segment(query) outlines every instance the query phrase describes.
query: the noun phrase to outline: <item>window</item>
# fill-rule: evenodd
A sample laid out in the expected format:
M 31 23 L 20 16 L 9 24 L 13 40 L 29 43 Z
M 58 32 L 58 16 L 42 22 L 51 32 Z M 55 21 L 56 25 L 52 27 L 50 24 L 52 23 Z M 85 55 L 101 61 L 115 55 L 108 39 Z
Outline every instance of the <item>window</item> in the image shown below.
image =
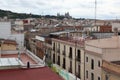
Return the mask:
M 81 51 L 79 50 L 77 50 L 77 60 L 80 61 L 82 60 L 80 60 L 81 58 Z
M 69 72 L 72 73 L 72 61 L 70 61 L 70 65 Z
M 60 56 L 58 56 L 58 63 L 56 64 L 60 65 Z
M 66 61 L 64 57 L 63 60 L 63 68 L 66 69 Z
M 86 57 L 86 62 L 88 62 L 88 57 Z
M 81 55 L 81 51 L 79 50 L 78 49 L 77 54 L 78 58 L 82 57 L 81 56 L 80 53 Z
M 91 69 L 94 69 L 94 61 L 95 60 L 91 59 Z
M 100 67 L 100 61 L 98 61 L 98 67 Z
M 88 71 L 86 71 L 86 77 L 88 80 Z
M 66 46 L 64 45 L 63 55 L 65 56 L 66 55 L 65 51 L 66 53 Z
M 53 63 L 55 63 L 55 54 L 53 54 Z
M 58 48 L 60 49 L 60 44 L 58 44 Z
M 66 46 L 64 44 L 64 52 L 66 50 Z
M 69 52 L 70 50 L 69 54 L 69 58 L 72 58 L 72 47 L 70 47 Z
M 100 80 L 100 77 L 98 77 L 98 80 Z
M 76 76 L 80 78 L 81 76 L 80 72 L 81 74 L 80 65 L 78 65 L 78 74 L 77 75 L 79 76 Z
M 55 50 L 55 43 L 53 43 L 53 50 Z
M 105 75 L 105 80 L 109 80 L 109 79 L 108 75 Z
M 94 75 L 95 74 L 91 73 L 91 80 L 94 80 Z

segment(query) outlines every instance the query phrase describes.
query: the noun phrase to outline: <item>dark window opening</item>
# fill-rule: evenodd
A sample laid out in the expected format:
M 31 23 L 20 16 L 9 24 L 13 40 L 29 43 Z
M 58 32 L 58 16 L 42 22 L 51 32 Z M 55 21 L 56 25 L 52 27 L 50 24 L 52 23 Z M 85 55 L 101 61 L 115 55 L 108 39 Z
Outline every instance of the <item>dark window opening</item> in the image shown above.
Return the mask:
M 86 77 L 88 80 L 88 71 L 86 71 Z
M 98 80 L 100 80 L 100 77 L 98 77 Z
M 60 65 L 60 56 L 58 56 L 58 60 L 57 64 Z
M 94 60 L 92 58 L 91 63 L 91 69 L 94 69 Z
M 98 61 L 98 67 L 100 67 L 100 61 Z
M 88 57 L 86 57 L 86 62 L 88 62 Z
M 81 61 L 81 51 L 79 49 L 77 52 L 77 60 L 80 61 Z
M 94 80 L 94 75 L 95 74 L 91 73 L 91 80 Z
M 55 54 L 53 54 L 53 63 L 55 63 Z
M 70 61 L 70 65 L 69 72 L 72 73 L 72 61 Z
M 69 58 L 72 58 L 72 48 L 70 46 L 70 48 L 69 52 L 70 50 L 69 54 Z
M 63 68 L 66 69 L 66 61 L 64 57 L 63 60 Z
M 78 70 L 77 77 L 80 78 L 81 76 L 80 71 L 81 73 L 80 66 L 79 64 L 78 66 Z

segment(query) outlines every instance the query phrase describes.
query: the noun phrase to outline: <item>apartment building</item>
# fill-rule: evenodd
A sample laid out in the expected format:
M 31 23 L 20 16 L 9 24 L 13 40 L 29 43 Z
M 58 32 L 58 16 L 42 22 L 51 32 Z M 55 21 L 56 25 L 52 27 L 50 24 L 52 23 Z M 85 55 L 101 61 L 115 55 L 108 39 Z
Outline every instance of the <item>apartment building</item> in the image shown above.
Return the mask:
M 94 40 L 90 40 L 85 42 L 85 80 L 102 80 L 102 75 L 101 77 L 102 73 L 102 70 L 101 65 L 102 67 L 103 60 L 111 62 L 112 61 L 118 61 L 119 59 L 120 53 L 119 55 L 120 47 L 120 37 L 118 36 L 114 36 L 111 38 L 102 39 Z
M 81 39 L 76 38 L 76 39 L 65 37 L 62 37 L 58 38 L 52 38 L 52 49 L 51 58 L 54 64 L 60 65 L 58 66 L 65 70 L 75 75 L 76 73 L 76 76 L 82 80 L 84 80 L 84 41 Z

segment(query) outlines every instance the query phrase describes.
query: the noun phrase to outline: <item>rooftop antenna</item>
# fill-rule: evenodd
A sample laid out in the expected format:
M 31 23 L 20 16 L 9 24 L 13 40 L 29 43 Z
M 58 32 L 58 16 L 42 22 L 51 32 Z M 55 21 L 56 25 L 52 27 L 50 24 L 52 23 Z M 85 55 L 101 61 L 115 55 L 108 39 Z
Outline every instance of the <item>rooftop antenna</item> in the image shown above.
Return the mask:
M 95 27 L 96 25 L 96 20 L 97 8 L 97 1 L 95 0 Z

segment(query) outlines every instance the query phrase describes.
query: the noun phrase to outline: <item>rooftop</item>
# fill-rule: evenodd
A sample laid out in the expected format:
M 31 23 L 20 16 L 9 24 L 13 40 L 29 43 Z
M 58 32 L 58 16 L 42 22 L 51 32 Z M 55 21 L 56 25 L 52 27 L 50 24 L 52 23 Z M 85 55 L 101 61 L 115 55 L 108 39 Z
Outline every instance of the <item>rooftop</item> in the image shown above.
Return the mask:
M 104 48 L 120 48 L 119 43 L 120 45 L 120 36 L 114 36 L 111 38 L 100 39 L 94 40 L 90 40 L 86 41 L 86 45 L 90 45 L 95 47 Z M 111 45 L 112 45 L 112 46 L 111 47 Z
M 27 50 L 25 51 L 20 51 L 22 52 L 14 51 L 2 51 L 1 58 L 1 59 L 16 59 L 22 64 L 19 64 L 21 68 L 27 67 L 27 63 L 29 62 L 30 63 L 30 67 L 33 68 L 40 67 L 44 67 L 45 65 L 46 64 L 42 61 L 44 60 L 42 60 L 29 51 Z M 7 61 L 9 60 L 5 60 Z M 7 65 L 6 66 L 7 68 Z M 10 67 L 10 66 L 9 65 L 9 67 Z M 19 68 L 19 67 L 18 66 L 18 68 Z
M 62 42 L 66 44 L 71 44 L 75 45 L 76 42 L 78 47 L 79 46 L 83 47 L 86 40 L 91 40 L 93 38 L 89 37 L 61 37 L 59 38 L 53 38 L 53 40 L 56 40 Z
M 120 76 L 120 64 L 117 64 L 120 63 L 120 61 L 111 62 L 105 61 L 103 59 L 102 67 L 104 70 L 110 73 L 116 74 L 116 75 Z M 116 63 L 116 62 L 117 62 L 118 63 Z
M 46 67 L 44 61 L 40 59 L 31 52 L 27 50 L 22 50 L 24 51 L 20 50 L 22 51 L 2 51 L 1 57 L 0 60 L 0 80 L 63 80 L 60 76 L 53 72 L 50 68 Z M 28 66 L 28 62 L 30 63 L 29 68 Z
M 55 38 L 52 40 L 56 40 L 63 43 L 68 44 L 75 45 L 76 42 L 78 47 L 78 45 L 84 46 L 84 39 L 79 40 L 75 40 L 72 38 Z
M 64 80 L 62 78 L 55 73 L 50 69 L 47 67 L 40 67 L 42 68 L 28 69 L 14 69 L 4 70 L 0 70 L 0 79 L 3 80 Z
M 37 64 L 33 59 L 24 53 L 23 52 L 20 56 L 20 59 L 23 64 L 27 64 L 27 62 L 30 62 L 30 64 Z M 18 58 L 18 54 L 2 54 L 1 57 L 4 58 Z

